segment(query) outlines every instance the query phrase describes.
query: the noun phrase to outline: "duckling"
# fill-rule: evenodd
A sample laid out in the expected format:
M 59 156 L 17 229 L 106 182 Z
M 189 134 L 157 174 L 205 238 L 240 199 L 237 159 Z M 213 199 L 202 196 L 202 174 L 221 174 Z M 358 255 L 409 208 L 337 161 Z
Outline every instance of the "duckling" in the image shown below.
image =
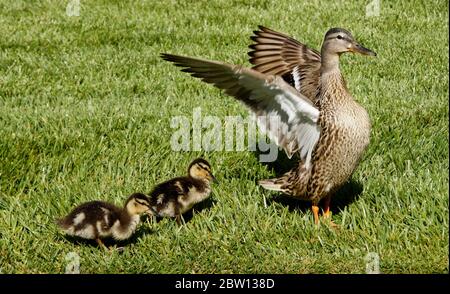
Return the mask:
M 198 158 L 191 162 L 188 168 L 188 176 L 182 177 L 177 177 L 157 185 L 150 194 L 149 198 L 151 210 L 147 214 L 160 217 L 170 217 L 175 218 L 178 225 L 181 225 L 181 215 L 188 211 L 196 204 L 208 198 L 211 192 L 210 183 L 216 180 L 212 173 L 210 164 L 202 158 Z
M 140 221 L 140 215 L 146 212 L 150 209 L 149 199 L 146 195 L 139 193 L 134 193 L 128 197 L 123 208 L 121 208 L 109 203 L 101 201 L 93 201 L 84 203 L 76 207 L 66 216 L 56 221 L 58 225 L 67 235 L 80 237 L 86 239 L 95 239 L 99 246 L 106 248 L 101 239 L 108 237 L 112 237 L 116 240 L 124 240 L 128 238 L 132 235 Z

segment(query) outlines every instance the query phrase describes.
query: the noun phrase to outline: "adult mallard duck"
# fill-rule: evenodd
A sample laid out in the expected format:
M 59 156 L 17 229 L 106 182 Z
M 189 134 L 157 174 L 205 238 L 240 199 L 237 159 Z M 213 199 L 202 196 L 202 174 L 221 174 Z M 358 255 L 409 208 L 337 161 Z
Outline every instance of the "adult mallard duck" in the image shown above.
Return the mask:
M 212 173 L 210 164 L 204 158 L 198 158 L 191 162 L 188 168 L 188 175 L 183 177 L 177 177 L 156 185 L 150 194 L 149 198 L 151 210 L 148 211 L 148 214 L 160 217 L 171 217 L 176 219 L 178 225 L 181 225 L 181 219 L 182 215 L 189 210 L 196 204 L 208 198 L 211 192 L 210 183 L 216 180 Z
M 255 65 L 252 69 L 219 62 L 167 54 L 162 54 L 162 58 L 184 68 L 183 70 L 217 87 L 246 104 L 257 116 L 257 120 L 267 132 L 269 137 L 285 150 L 290 159 L 296 152 L 300 158 L 298 165 L 280 177 L 259 181 L 260 185 L 267 189 L 279 191 L 299 199 L 311 201 L 315 224 L 319 223 L 319 202 L 324 199 L 324 216 L 330 217 L 330 197 L 350 178 L 369 142 L 371 125 L 369 117 L 365 109 L 357 103 L 349 92 L 339 68 L 339 58 L 342 53 L 351 52 L 374 56 L 374 52 L 358 44 L 349 31 L 339 28 L 332 28 L 326 33 L 320 54 L 288 36 L 261 27 L 252 38 L 256 43 L 251 46 L 250 61 Z M 275 116 L 278 123 L 272 125 L 266 116 Z

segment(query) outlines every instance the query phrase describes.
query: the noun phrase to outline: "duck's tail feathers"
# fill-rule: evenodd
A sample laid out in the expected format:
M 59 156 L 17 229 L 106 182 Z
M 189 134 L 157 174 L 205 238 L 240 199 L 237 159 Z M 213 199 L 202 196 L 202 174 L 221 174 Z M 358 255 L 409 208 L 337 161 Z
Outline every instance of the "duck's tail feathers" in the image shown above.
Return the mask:
M 268 190 L 277 191 L 286 192 L 286 189 L 282 187 L 286 185 L 285 184 L 284 181 L 279 178 L 275 178 L 271 179 L 267 179 L 258 181 L 258 184 L 264 188 Z
M 64 229 L 62 230 L 68 229 L 69 225 L 67 222 L 67 219 L 64 217 L 60 218 L 58 218 L 54 220 L 54 222 L 59 228 Z

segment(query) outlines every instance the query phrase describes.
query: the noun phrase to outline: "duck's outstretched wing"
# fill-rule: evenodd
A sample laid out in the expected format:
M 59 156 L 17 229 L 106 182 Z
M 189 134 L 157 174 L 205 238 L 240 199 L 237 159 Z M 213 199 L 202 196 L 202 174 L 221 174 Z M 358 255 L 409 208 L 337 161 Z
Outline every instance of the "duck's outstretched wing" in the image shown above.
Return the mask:
M 250 57 L 249 61 L 254 65 L 252 69 L 265 74 L 282 76 L 284 80 L 312 101 L 315 102 L 316 93 L 319 81 L 321 61 L 320 53 L 311 48 L 286 35 L 261 26 L 258 26 L 259 30 L 254 32 L 255 35 L 250 38 L 256 43 L 249 46 L 251 50 L 248 54 Z
M 182 71 L 189 73 L 193 76 L 224 90 L 228 94 L 243 102 L 257 115 L 257 121 L 260 126 L 277 145 L 283 148 L 289 157 L 298 151 L 302 160 L 309 166 L 312 152 L 320 136 L 320 128 L 318 124 L 319 111 L 310 100 L 288 84 L 280 76 L 266 75 L 245 67 L 201 59 L 165 54 L 161 54 L 162 58 L 184 68 Z

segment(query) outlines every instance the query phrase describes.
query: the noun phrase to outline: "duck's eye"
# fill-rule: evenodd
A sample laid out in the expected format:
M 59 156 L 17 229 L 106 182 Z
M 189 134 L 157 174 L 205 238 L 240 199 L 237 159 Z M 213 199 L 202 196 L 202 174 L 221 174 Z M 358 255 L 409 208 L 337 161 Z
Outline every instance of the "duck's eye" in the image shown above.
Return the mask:
M 340 35 L 339 35 L 335 38 L 339 39 L 343 39 L 344 38 Z
M 141 202 L 136 200 L 134 203 L 134 204 L 136 207 L 140 205 L 143 206 L 145 206 L 145 203 Z

